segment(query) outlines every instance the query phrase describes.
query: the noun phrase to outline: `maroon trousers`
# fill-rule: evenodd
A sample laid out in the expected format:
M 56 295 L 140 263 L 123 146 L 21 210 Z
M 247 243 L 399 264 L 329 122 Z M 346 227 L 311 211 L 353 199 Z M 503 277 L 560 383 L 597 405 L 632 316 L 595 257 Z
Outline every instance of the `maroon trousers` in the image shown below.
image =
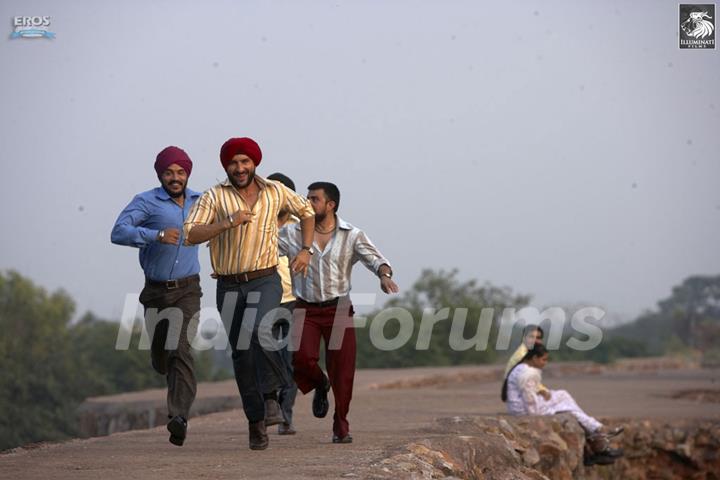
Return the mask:
M 356 341 L 353 323 L 353 309 L 348 299 L 336 306 L 318 307 L 304 303 L 299 299 L 294 310 L 292 343 L 299 346 L 293 355 L 294 379 L 300 391 L 306 394 L 323 384 L 323 373 L 318 363 L 320 355 L 320 339 L 324 341 L 326 354 L 326 367 L 335 402 L 333 429 L 335 435 L 343 437 L 349 434 L 349 424 L 347 420 L 353 387 L 356 355 Z

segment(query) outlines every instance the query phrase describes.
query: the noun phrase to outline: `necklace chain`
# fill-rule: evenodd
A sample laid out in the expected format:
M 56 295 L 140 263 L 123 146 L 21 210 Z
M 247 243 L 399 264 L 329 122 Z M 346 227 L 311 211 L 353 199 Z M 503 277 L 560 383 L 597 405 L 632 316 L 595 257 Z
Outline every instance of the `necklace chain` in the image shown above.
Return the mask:
M 326 234 L 330 233 L 335 229 L 335 225 L 331 226 L 333 227 L 327 230 L 328 231 L 323 231 L 317 228 L 317 224 L 315 227 L 315 231 L 321 234 Z

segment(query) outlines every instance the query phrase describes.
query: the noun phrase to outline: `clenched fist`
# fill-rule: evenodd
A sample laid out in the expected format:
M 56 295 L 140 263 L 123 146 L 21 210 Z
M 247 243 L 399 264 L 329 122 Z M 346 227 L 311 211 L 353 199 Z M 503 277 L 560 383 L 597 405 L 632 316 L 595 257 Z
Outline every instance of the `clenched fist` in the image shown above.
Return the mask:
M 172 228 L 168 228 L 161 231 L 162 235 L 158 237 L 160 242 L 165 244 L 178 245 L 180 237 L 180 230 Z

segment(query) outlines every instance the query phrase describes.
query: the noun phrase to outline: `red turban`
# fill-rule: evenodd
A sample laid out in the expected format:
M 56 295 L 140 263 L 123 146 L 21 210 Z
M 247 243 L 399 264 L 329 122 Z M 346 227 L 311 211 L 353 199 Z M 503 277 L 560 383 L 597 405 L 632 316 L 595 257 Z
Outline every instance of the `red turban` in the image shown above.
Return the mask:
M 159 177 L 171 164 L 176 164 L 184 169 L 189 177 L 192 169 L 192 162 L 191 160 L 185 151 L 175 146 L 168 146 L 158 154 L 155 162 L 154 167 Z
M 262 153 L 258 144 L 250 138 L 244 137 L 242 138 L 232 138 L 228 140 L 222 145 L 220 153 L 220 159 L 223 166 L 225 169 L 235 155 L 242 154 L 247 155 L 254 163 L 256 167 L 260 164 L 262 157 Z

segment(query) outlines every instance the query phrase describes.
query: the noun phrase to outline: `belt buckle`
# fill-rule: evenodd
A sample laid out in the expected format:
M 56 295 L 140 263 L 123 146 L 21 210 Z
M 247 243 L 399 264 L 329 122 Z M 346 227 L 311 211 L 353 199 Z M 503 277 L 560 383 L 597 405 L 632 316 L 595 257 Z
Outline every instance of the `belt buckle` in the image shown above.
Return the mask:
M 241 277 L 242 281 L 246 283 L 250 281 L 249 277 L 248 276 L 247 272 L 240 274 L 240 279 Z
M 166 283 L 166 288 L 170 290 L 179 288 L 179 283 L 177 279 L 173 280 L 168 280 Z

